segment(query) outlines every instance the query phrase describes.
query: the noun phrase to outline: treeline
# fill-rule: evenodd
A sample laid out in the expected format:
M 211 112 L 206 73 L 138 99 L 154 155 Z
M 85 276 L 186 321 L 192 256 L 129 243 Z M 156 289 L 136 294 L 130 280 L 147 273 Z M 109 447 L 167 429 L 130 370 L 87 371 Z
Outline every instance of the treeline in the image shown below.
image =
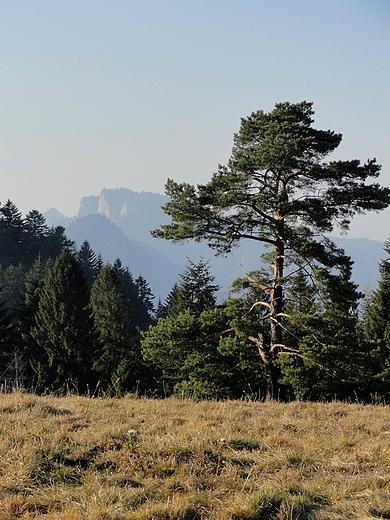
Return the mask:
M 38 392 L 78 392 L 83 394 L 97 392 L 119 395 L 128 391 L 153 388 L 149 371 L 143 362 L 140 350 L 140 333 L 155 321 L 153 297 L 147 281 L 141 275 L 134 279 L 130 271 L 117 259 L 113 265 L 105 264 L 85 240 L 78 251 L 73 242 L 66 238 L 64 227 L 48 228 L 42 215 L 35 209 L 23 217 L 16 205 L 9 199 L 0 209 L 0 384 L 3 390 L 24 388 Z
M 266 363 L 252 336 L 269 342 L 268 316 L 270 296 L 260 281 L 268 279 L 266 270 L 248 274 L 233 282 L 231 292 L 222 303 L 217 301 L 217 287 L 206 260 L 190 261 L 166 300 L 155 302 L 147 280 L 140 276 L 135 279 L 119 258 L 113 265 L 104 263 L 85 240 L 78 251 L 62 227 L 49 228 L 41 214 L 35 209 L 23 217 L 14 203 L 8 200 L 0 209 L 0 384 L 2 390 L 25 389 L 39 393 L 48 392 L 119 396 L 131 391 L 143 395 L 163 397 L 173 395 L 198 398 L 264 398 L 267 374 Z M 283 282 L 289 297 L 285 303 L 283 323 L 286 347 L 277 360 L 278 398 L 323 400 L 340 399 L 382 402 L 389 398 L 390 380 L 390 261 L 381 262 L 379 288 L 364 297 L 351 280 L 351 262 L 346 262 L 343 270 L 337 273 L 318 267 L 311 277 L 303 276 L 302 270 L 291 270 Z M 386 251 L 390 256 L 390 244 L 385 244 Z

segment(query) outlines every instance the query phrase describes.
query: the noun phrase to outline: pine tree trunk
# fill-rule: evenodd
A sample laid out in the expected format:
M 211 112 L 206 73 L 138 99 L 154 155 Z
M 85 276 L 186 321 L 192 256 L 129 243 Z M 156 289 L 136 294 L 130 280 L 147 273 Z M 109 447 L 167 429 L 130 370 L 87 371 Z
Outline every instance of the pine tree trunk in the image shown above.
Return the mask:
M 283 310 L 283 287 L 281 280 L 283 276 L 284 266 L 284 244 L 282 238 L 276 240 L 275 252 L 274 271 L 274 286 L 271 299 L 271 303 L 272 307 L 270 319 L 270 328 L 271 336 L 269 357 L 269 361 L 266 365 L 266 401 L 277 399 L 278 393 L 278 383 L 277 368 L 274 364 L 274 360 L 277 358 L 282 342 L 282 337 L 281 314 Z

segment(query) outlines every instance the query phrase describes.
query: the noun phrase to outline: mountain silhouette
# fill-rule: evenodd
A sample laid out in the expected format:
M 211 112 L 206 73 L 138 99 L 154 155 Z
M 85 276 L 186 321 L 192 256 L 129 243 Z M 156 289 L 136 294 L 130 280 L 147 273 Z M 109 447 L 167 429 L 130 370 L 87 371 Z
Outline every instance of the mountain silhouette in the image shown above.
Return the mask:
M 225 257 L 215 257 L 213 252 L 206 244 L 189 241 L 182 244 L 176 244 L 152 237 L 149 231 L 171 221 L 161 208 L 169 199 L 165 195 L 149 192 L 135 192 L 129 189 L 117 189 L 102 189 L 99 196 L 86 196 L 81 199 L 79 213 L 71 219 L 62 215 L 52 207 L 45 215 L 48 225 L 64 225 L 67 236 L 76 242 L 78 248 L 86 238 L 94 250 L 102 255 L 104 261 L 112 262 L 119 257 L 123 265 L 127 265 L 135 278 L 140 274 L 147 279 L 156 297 L 164 298 L 179 279 L 179 273 L 183 272 L 188 259 L 196 263 L 201 257 L 210 261 L 211 271 L 216 279 L 216 283 L 221 286 L 220 297 L 228 295 L 230 284 L 235 278 L 243 276 L 245 271 L 261 268 L 260 255 L 264 252 L 264 248 L 250 241 L 243 241 L 238 249 Z M 332 237 L 338 246 L 343 248 L 354 261 L 353 276 L 354 281 L 359 284 L 361 290 L 368 288 L 375 288 L 378 278 L 378 263 L 385 255 L 382 243 L 365 238 L 356 238 Z

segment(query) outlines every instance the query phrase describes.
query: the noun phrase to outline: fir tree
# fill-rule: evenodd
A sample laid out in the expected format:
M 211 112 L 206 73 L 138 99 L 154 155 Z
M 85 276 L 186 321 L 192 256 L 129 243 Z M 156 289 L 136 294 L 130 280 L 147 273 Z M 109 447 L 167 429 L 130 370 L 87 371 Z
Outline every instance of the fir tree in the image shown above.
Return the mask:
M 45 279 L 43 287 L 39 295 L 38 309 L 35 318 L 35 324 L 31 330 L 31 335 L 41 350 L 44 360 L 38 359 L 34 367 L 38 378 L 38 388 L 42 390 L 49 388 L 60 392 L 68 391 L 85 392 L 90 381 L 91 355 L 91 332 L 93 326 L 90 315 L 88 288 L 82 269 L 72 254 L 68 249 L 64 249 L 55 262 L 54 266 Z
M 114 389 L 117 394 L 121 394 L 135 387 L 140 360 L 139 348 L 136 339 L 136 331 L 133 325 L 130 303 L 122 290 L 120 278 L 116 269 L 108 263 L 100 271 L 98 276 L 93 284 L 90 297 L 95 329 L 97 333 L 98 343 L 98 349 L 95 355 L 94 369 L 102 387 L 110 392 Z
M 47 245 L 49 230 L 44 217 L 38 210 L 31 210 L 26 216 L 24 220 L 24 224 L 26 236 L 27 248 L 28 264 L 32 264 L 39 256 L 43 256 L 47 248 Z
M 4 288 L 0 286 L 0 384 L 4 386 L 9 378 L 12 365 L 13 353 L 16 349 L 15 344 L 15 325 L 4 295 Z
M 5 267 L 19 264 L 24 259 L 25 241 L 25 231 L 23 218 L 21 213 L 17 207 L 9 198 L 3 206 L 0 205 L 0 242 L 1 246 L 0 251 L 0 263 Z
M 378 288 L 369 294 L 365 305 L 363 311 L 362 325 L 363 331 L 362 339 L 366 346 L 369 353 L 368 368 L 372 375 L 372 395 L 377 394 L 379 398 L 387 398 L 390 394 L 390 240 L 387 240 L 384 245 L 384 249 L 387 255 L 385 259 L 380 262 L 379 267 L 380 278 Z
M 140 330 L 145 330 L 153 323 L 154 309 L 154 304 L 153 302 L 154 296 L 146 279 L 140 275 L 136 278 L 135 282 L 137 289 L 137 305 L 133 307 L 134 318 L 136 323 Z
M 202 312 L 211 309 L 215 307 L 217 301 L 216 294 L 219 289 L 218 285 L 214 284 L 215 277 L 210 272 L 210 263 L 202 258 L 196 264 L 189 259 L 184 271 L 180 276 L 180 282 L 170 305 L 169 313 L 179 313 L 187 309 L 192 313 L 198 315 Z
M 292 389 L 291 398 L 322 400 L 354 398 L 366 398 L 368 381 L 366 368 L 367 360 L 364 347 L 358 340 L 358 304 L 362 295 L 358 292 L 356 284 L 351 281 L 352 261 L 340 274 L 334 274 L 320 267 L 316 270 L 314 279 L 315 287 L 309 287 L 300 276 L 296 288 L 303 300 L 290 306 L 291 316 L 286 323 L 286 337 L 289 337 L 289 344 L 294 345 L 299 356 L 281 356 L 278 363 L 281 368 L 283 376 L 281 382 Z
M 245 356 L 242 351 L 238 354 L 229 341 L 233 331 L 225 306 L 216 306 L 216 293 L 218 286 L 214 284 L 214 277 L 210 274 L 208 263 L 201 260 L 197 265 L 190 261 L 181 277 L 181 281 L 177 288 L 170 310 L 165 318 L 160 318 L 156 324 L 143 333 L 141 343 L 144 359 L 149 362 L 154 374 L 160 394 L 165 396 L 173 393 L 183 396 L 202 398 L 241 397 L 245 388 L 249 389 L 248 383 L 254 382 L 253 375 L 244 360 Z
M 76 258 L 80 264 L 82 268 L 89 287 L 91 288 L 100 270 L 98 257 L 91 247 L 88 241 L 85 239 L 76 255 Z

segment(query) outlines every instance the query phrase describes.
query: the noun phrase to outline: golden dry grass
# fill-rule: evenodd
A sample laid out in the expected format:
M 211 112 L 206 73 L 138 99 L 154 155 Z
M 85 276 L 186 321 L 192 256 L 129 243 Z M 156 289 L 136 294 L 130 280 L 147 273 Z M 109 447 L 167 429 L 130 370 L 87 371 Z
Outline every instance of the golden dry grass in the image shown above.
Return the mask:
M 352 519 L 390 518 L 390 407 L 332 403 L 328 404 L 312 403 L 194 402 L 177 400 L 111 399 L 93 399 L 71 396 L 65 398 L 41 397 L 25 394 L 0 395 L 0 520 L 28 519 L 97 520 L 230 520 Z

